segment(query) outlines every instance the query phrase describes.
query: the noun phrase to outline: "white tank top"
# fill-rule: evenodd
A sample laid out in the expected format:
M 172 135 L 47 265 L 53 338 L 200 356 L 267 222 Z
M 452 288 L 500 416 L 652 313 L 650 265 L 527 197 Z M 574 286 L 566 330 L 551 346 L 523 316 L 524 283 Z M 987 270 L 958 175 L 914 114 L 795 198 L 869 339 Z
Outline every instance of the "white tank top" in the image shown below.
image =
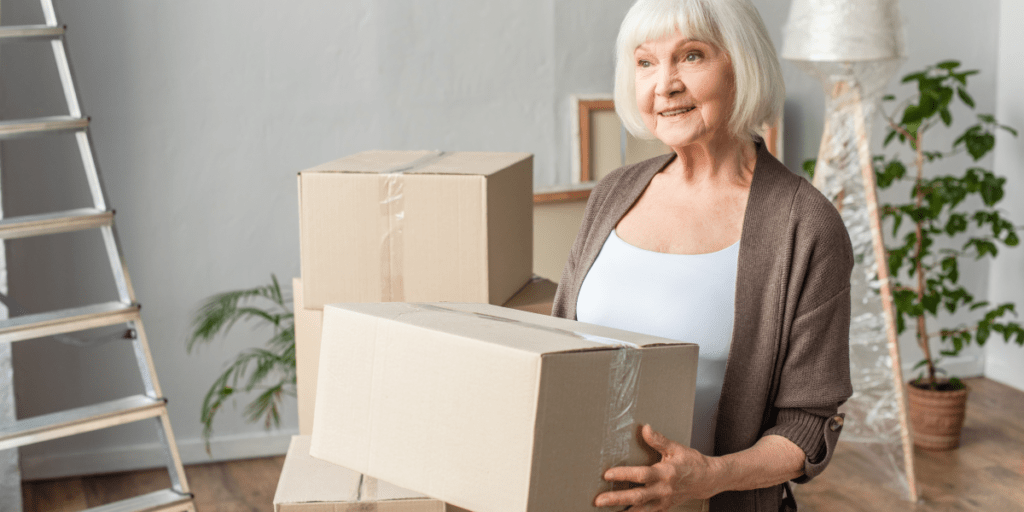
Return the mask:
M 732 336 L 739 242 L 717 252 L 697 255 L 667 254 L 640 249 L 621 240 L 613 229 L 583 282 L 577 300 L 577 320 L 700 345 L 693 427 L 690 446 L 706 455 L 713 455 L 715 418 L 724 380 L 725 367 Z

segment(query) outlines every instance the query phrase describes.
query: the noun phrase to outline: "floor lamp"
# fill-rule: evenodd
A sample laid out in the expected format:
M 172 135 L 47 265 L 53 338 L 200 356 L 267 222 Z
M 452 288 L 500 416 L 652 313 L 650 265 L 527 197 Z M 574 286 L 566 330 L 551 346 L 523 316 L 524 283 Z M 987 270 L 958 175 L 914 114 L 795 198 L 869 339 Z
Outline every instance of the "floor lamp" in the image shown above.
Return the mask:
M 918 498 L 892 299 L 882 235 L 874 170 L 870 148 L 870 127 L 885 87 L 904 59 L 898 0 L 793 0 L 785 29 L 782 55 L 822 82 L 826 98 L 825 126 L 814 175 L 814 185 L 836 203 L 850 234 L 857 262 L 852 277 L 853 306 L 850 339 L 851 374 L 855 393 L 841 410 L 847 412 L 843 440 L 860 443 L 864 453 L 893 475 L 886 482 L 899 482 L 911 501 Z

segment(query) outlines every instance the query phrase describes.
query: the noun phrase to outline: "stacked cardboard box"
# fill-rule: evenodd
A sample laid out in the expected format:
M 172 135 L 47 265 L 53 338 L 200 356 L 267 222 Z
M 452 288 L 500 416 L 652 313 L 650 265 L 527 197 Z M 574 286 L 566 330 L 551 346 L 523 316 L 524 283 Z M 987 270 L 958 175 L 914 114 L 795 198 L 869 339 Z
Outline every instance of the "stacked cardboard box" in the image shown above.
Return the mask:
M 325 308 L 311 455 L 396 484 L 476 512 L 591 511 L 594 497 L 609 486 L 600 477 L 612 465 L 646 465 L 658 460 L 638 439 L 639 426 L 646 423 L 680 443 L 689 443 L 698 349 L 696 345 L 484 304 L 436 303 L 432 304 L 380 303 L 376 304 L 333 304 Z M 674 510 L 700 510 L 701 502 L 690 502 Z
M 301 171 L 298 178 L 300 225 L 301 274 L 304 280 L 303 302 L 306 308 L 317 309 L 334 302 L 427 301 L 458 301 L 503 304 L 530 279 L 532 272 L 532 156 L 525 153 L 496 153 L 405 151 L 367 151 Z
M 275 512 L 364 512 L 370 510 L 381 512 L 466 512 L 458 507 L 448 506 L 443 502 L 366 476 L 351 470 L 310 456 L 309 451 L 310 436 L 293 436 L 285 460 L 274 498 Z

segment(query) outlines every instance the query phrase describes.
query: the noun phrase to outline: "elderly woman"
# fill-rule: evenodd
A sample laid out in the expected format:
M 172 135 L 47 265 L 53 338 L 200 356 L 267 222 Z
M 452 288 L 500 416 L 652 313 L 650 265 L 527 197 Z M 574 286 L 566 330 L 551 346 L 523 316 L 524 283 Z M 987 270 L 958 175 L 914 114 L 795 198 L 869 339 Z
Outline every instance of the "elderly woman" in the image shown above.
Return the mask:
M 758 134 L 778 118 L 785 94 L 778 60 L 762 20 L 749 0 L 639 0 L 625 16 L 617 42 L 615 101 L 620 118 L 633 135 L 658 138 L 673 150 L 670 154 L 618 169 L 594 188 L 555 298 L 554 315 L 700 344 L 692 449 L 665 438 L 646 425 L 641 432 L 646 442 L 662 454 L 661 461 L 649 467 L 620 467 L 607 470 L 605 479 L 640 484 L 626 490 L 603 493 L 596 498 L 596 506 L 628 505 L 631 511 L 661 511 L 685 500 L 710 498 L 711 511 L 795 510 L 788 481 L 805 482 L 820 473 L 829 462 L 843 422 L 836 409 L 851 395 L 848 354 L 852 252 L 848 234 L 835 208 L 814 188 L 770 155 Z

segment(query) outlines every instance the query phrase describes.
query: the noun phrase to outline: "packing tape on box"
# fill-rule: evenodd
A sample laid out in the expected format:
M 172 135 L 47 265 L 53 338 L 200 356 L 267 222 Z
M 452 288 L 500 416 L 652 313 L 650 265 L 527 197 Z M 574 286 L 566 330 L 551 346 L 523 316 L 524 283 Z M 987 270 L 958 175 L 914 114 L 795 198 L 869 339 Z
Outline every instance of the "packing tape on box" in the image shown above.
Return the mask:
M 404 300 L 404 278 L 403 274 L 404 258 L 403 232 L 404 228 L 404 183 L 403 174 L 423 168 L 436 162 L 447 154 L 443 151 L 434 151 L 413 161 L 386 169 L 379 173 L 379 194 L 380 214 L 386 221 L 383 225 L 380 246 L 381 302 L 400 302 Z
M 409 306 L 420 309 L 446 312 L 515 324 L 529 328 L 574 337 L 617 348 L 615 357 L 610 366 L 608 386 L 608 394 L 609 398 L 606 409 L 601 454 L 601 475 L 609 468 L 621 465 L 628 460 L 630 441 L 636 437 L 634 411 L 639 390 L 639 377 L 641 361 L 641 353 L 638 345 L 624 341 L 580 332 L 528 323 L 512 319 L 480 313 L 462 311 L 431 304 L 410 304 Z

